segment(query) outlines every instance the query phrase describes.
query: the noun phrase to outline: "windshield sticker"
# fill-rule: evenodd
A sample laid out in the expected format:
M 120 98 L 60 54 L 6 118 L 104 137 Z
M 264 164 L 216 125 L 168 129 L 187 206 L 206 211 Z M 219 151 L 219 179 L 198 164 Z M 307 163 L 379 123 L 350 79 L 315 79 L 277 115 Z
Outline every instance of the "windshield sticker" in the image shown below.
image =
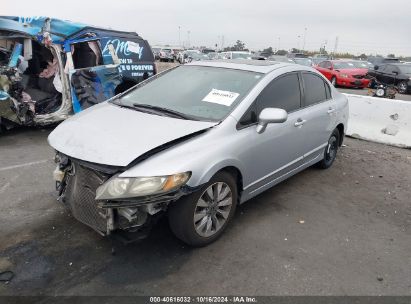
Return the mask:
M 226 106 L 231 106 L 231 105 L 236 99 L 240 94 L 238 93 L 228 91 L 224 91 L 215 89 L 212 89 L 210 93 L 206 96 L 204 98 L 202 101 L 220 104 Z

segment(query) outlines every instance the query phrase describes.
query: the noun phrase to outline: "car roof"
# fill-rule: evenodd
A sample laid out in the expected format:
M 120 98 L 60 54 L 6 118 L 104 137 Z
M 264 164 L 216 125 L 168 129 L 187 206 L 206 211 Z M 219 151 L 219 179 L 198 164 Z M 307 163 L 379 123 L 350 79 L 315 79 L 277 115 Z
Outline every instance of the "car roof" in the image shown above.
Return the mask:
M 221 68 L 235 69 L 240 70 L 249 71 L 267 74 L 276 69 L 287 66 L 294 66 L 294 64 L 288 63 L 271 61 L 261 60 L 236 59 L 230 59 L 228 60 L 211 60 L 192 62 L 187 64 L 187 65 L 216 67 Z
M 102 27 L 97 27 L 78 22 L 74 22 L 55 18 L 43 17 L 38 17 L 4 16 L 0 16 L 0 29 L 8 31 L 15 31 L 30 36 L 36 36 L 41 30 L 47 20 L 50 20 L 50 31 L 53 41 L 61 41 L 74 36 L 84 30 L 95 30 L 101 32 L 117 33 L 119 35 L 139 36 L 136 32 L 131 32 L 114 30 Z

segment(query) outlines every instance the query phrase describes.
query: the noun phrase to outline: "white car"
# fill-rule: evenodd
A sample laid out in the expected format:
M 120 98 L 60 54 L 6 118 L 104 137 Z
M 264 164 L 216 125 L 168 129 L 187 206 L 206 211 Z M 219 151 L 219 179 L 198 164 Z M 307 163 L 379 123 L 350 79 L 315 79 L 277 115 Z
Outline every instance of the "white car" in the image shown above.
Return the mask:
M 221 52 L 220 55 L 221 55 L 223 59 L 252 59 L 252 54 L 251 52 L 241 51 L 231 51 L 229 52 Z

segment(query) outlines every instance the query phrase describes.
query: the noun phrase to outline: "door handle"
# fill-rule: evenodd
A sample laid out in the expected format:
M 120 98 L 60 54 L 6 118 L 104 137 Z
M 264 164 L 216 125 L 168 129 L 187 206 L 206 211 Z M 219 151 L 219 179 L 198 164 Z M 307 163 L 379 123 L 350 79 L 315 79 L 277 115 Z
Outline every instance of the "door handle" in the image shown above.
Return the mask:
M 295 128 L 296 127 L 300 127 L 305 124 L 306 120 L 298 119 L 297 122 L 294 123 Z
M 337 109 L 333 108 L 330 107 L 327 111 L 327 113 L 331 115 L 331 114 L 335 112 L 336 110 Z

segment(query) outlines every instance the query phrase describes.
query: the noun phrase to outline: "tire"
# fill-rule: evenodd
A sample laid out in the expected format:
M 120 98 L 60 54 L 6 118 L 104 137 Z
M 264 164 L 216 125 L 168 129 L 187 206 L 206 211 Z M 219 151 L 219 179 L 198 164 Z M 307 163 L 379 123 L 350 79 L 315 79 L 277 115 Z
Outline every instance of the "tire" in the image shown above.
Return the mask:
M 340 134 L 338 130 L 339 129 L 335 129 L 331 135 L 328 141 L 328 143 L 324 151 L 324 159 L 317 163 L 317 167 L 321 169 L 327 169 L 331 167 L 333 163 L 336 158 L 340 141 Z
M 337 80 L 335 76 L 334 75 L 331 79 L 331 81 L 330 81 L 333 86 L 336 87 L 337 85 Z
M 223 171 L 218 173 L 198 191 L 186 196 L 170 205 L 168 212 L 169 225 L 174 235 L 188 245 L 195 247 L 201 247 L 209 244 L 217 240 L 224 231 L 234 215 L 237 203 L 238 194 L 236 182 L 232 175 Z M 212 202 L 208 193 L 220 193 L 222 197 L 216 200 L 217 196 L 214 196 L 214 202 Z M 227 189 L 231 192 L 223 196 Z
M 402 94 L 406 94 L 408 90 L 408 87 L 407 82 L 403 81 L 402 81 L 397 84 L 398 90 L 399 93 Z

